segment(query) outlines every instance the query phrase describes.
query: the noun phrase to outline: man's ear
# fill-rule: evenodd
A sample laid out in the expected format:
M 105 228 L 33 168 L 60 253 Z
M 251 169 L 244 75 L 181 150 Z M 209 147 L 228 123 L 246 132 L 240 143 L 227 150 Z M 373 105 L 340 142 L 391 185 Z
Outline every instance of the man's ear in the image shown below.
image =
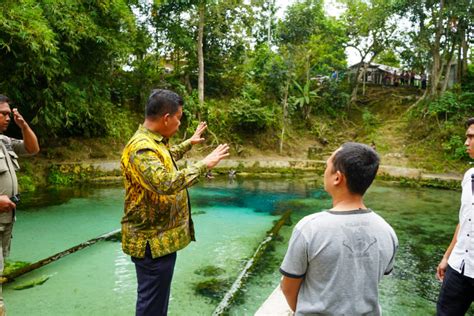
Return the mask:
M 171 115 L 168 113 L 166 113 L 166 114 L 162 116 L 163 122 L 166 127 L 168 123 L 169 118 L 170 120 Z
M 335 177 L 334 180 L 334 185 L 340 185 L 338 184 L 342 183 L 344 175 L 339 171 L 336 171 Z

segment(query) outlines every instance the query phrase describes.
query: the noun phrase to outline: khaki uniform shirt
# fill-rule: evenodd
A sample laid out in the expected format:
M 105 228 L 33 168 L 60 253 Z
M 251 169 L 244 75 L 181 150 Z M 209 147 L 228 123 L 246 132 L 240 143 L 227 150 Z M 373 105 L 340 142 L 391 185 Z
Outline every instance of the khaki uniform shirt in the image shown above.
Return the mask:
M 190 210 L 187 188 L 198 181 L 198 177 L 207 171 L 206 165 L 202 162 L 198 162 L 179 171 L 174 161 L 181 158 L 192 146 L 189 140 L 170 148 L 167 139 L 141 126 L 130 140 L 122 153 L 121 166 L 124 177 L 125 191 L 125 197 L 124 214 L 122 218 L 122 247 L 124 252 L 134 257 L 144 258 L 146 245 L 149 242 L 153 258 L 160 257 L 184 248 L 194 239 L 194 230 Z
M 18 194 L 18 183 L 16 173 L 19 169 L 18 159 L 18 155 L 28 155 L 23 140 L 16 139 L 0 134 L 0 195 L 6 195 L 10 197 L 14 195 Z M 0 212 L 0 223 L 11 223 L 14 219 L 11 211 L 9 212 Z

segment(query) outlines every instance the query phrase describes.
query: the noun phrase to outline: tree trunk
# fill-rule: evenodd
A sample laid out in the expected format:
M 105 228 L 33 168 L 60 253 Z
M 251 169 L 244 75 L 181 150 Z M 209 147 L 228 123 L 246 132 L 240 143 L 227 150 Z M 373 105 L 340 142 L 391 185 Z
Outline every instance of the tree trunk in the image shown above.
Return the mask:
M 469 35 L 467 31 L 466 34 L 462 41 L 462 51 L 463 53 L 462 66 L 460 70 L 461 76 L 461 81 L 465 78 L 467 74 L 468 62 L 468 58 L 469 40 L 468 42 Z
M 282 128 L 280 140 L 279 151 L 280 154 L 282 154 L 283 150 L 284 139 L 285 133 L 286 119 L 287 115 L 288 101 L 288 97 L 290 82 L 290 77 L 289 75 L 286 83 L 282 105 L 283 109 Z
M 440 5 L 436 25 L 437 23 L 434 42 L 432 46 L 432 50 L 433 62 L 431 72 L 430 85 L 431 83 L 430 92 L 430 96 L 433 97 L 437 95 L 438 86 L 441 77 L 442 69 L 440 50 L 440 42 L 442 34 L 443 28 L 442 14 L 444 9 L 444 0 L 440 0 Z
M 204 102 L 204 68 L 203 45 L 203 38 L 205 19 L 205 1 L 202 1 L 199 5 L 198 11 L 199 11 L 198 35 L 197 50 L 199 69 L 198 86 L 198 90 L 199 104 L 202 109 Z
M 361 72 L 361 68 L 360 65 L 357 69 L 355 79 L 354 87 L 351 94 L 350 103 L 354 103 L 357 101 L 357 97 L 359 85 L 359 82 L 362 78 L 365 72 L 365 63 Z M 363 63 L 363 61 L 360 62 Z
M 452 46 L 450 51 L 449 52 L 448 63 L 447 61 L 445 77 L 442 85 L 441 94 L 443 94 L 446 90 L 447 89 L 450 77 L 451 69 L 451 64 L 453 60 L 454 52 L 456 44 L 457 43 L 453 40 Z

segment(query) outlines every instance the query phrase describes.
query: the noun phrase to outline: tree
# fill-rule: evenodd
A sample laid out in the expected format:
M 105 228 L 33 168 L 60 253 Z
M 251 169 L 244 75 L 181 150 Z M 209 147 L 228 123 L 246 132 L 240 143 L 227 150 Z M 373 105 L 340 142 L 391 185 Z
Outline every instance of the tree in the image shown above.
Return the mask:
M 471 40 L 474 26 L 472 17 L 474 13 L 474 5 L 472 0 L 449 1 L 443 0 L 417 0 L 415 1 L 401 0 L 397 2 L 397 9 L 399 13 L 409 17 L 416 32 L 410 32 L 406 34 L 414 45 L 420 47 L 430 53 L 426 57 L 426 63 L 429 69 L 430 88 L 424 95 L 432 99 L 441 94 L 446 90 L 448 81 L 450 76 L 450 65 L 454 59 L 456 51 L 458 55 L 459 77 L 465 75 L 467 67 L 469 44 Z
M 278 23 L 278 37 L 279 51 L 286 65 L 285 78 L 281 83 L 282 125 L 282 129 L 280 141 L 280 152 L 283 147 L 283 140 L 285 136 L 285 125 L 287 121 L 289 112 L 289 101 L 299 109 L 304 122 L 308 120 L 312 109 L 318 99 L 317 91 L 319 90 L 318 81 L 312 80 L 318 76 L 329 75 L 332 70 L 342 70 L 346 67 L 344 48 L 346 39 L 343 28 L 340 23 L 325 16 L 323 6 L 323 0 L 307 0 L 293 4 L 287 9 L 284 19 Z M 329 37 L 332 41 L 326 41 Z
M 115 70 L 124 65 L 131 51 L 130 44 L 135 37 L 136 29 L 135 18 L 127 0 L 111 0 L 106 2 L 95 0 L 80 2 L 72 0 L 57 1 L 51 0 L 20 0 L 0 2 L 0 65 L 2 73 L 7 74 L 0 79 L 0 88 L 19 104 L 20 109 L 36 124 L 39 135 L 81 135 L 90 136 L 107 134 L 108 118 L 112 115 L 113 107 L 110 101 L 111 78 Z
M 373 60 L 374 62 L 398 68 L 400 67 L 400 61 L 394 50 L 390 49 L 386 49 L 381 53 L 376 56 Z
M 347 47 L 351 47 L 359 51 L 360 59 L 353 82 L 353 87 L 351 97 L 351 102 L 355 102 L 357 98 L 359 83 L 366 71 L 367 67 L 377 55 L 383 52 L 390 45 L 396 26 L 390 19 L 393 13 L 392 0 L 372 0 L 368 1 L 360 0 L 344 0 L 340 2 L 345 4 L 347 8 L 343 16 L 343 20 L 346 26 L 346 30 L 349 40 Z

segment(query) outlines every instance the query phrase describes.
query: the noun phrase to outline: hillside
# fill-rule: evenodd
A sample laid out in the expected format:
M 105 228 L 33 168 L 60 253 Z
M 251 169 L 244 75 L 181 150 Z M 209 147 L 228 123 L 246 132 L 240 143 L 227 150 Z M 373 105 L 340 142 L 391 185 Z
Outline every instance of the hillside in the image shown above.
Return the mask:
M 420 91 L 412 88 L 394 87 L 368 86 L 365 95 L 360 95 L 358 103 L 347 111 L 347 116 L 332 118 L 315 113 L 311 128 L 300 126 L 295 121 L 287 134 L 283 153 L 278 153 L 279 133 L 275 132 L 261 135 L 244 136 L 244 144 L 231 144 L 231 159 L 268 160 L 309 159 L 325 160 L 333 150 L 346 141 L 356 141 L 375 145 L 384 165 L 418 168 L 435 173 L 461 173 L 466 167 L 465 163 L 447 160 L 442 147 L 437 141 L 436 136 L 417 135 L 417 129 L 410 125 L 407 109 L 422 95 Z M 33 182 L 44 183 L 50 166 L 54 163 L 119 160 L 121 151 L 127 140 L 126 138 L 64 138 L 66 139 L 47 140 L 47 144 L 42 146 L 40 156 L 22 160 L 22 173 L 28 177 L 34 178 Z M 211 142 L 216 140 L 208 134 L 206 143 L 193 149 L 189 156 L 201 157 L 207 154 L 214 146 Z M 138 116 L 131 124 L 133 130 L 140 122 Z M 180 141 L 177 135 L 174 141 Z

